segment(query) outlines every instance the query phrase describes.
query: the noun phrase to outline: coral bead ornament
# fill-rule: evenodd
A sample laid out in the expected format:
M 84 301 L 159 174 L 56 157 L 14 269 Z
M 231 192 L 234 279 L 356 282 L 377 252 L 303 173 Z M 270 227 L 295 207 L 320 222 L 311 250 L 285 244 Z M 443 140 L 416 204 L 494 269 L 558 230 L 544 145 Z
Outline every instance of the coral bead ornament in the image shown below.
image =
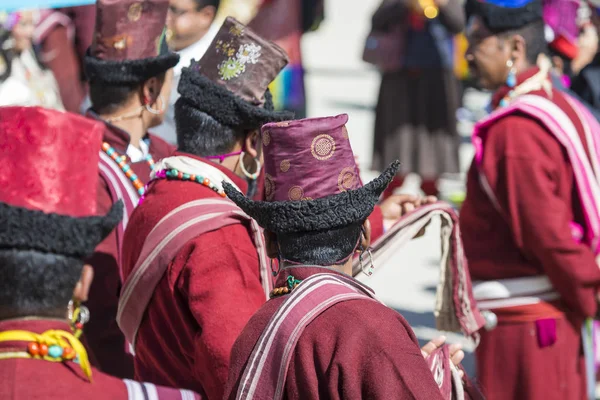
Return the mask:
M 129 179 L 139 195 L 143 196 L 145 192 L 145 188 L 143 183 L 135 173 L 131 170 L 131 166 L 126 162 L 126 157 L 118 154 L 107 142 L 103 142 L 102 149 L 119 167 L 128 179 Z M 145 160 L 149 165 L 151 170 L 154 169 L 154 161 L 150 155 L 145 156 Z
M 39 344 L 36 342 L 30 342 L 27 347 L 28 351 L 28 353 L 32 356 L 38 356 L 39 354 Z
M 49 350 L 47 345 L 43 343 L 39 345 L 39 355 L 42 356 L 47 356 L 48 354 L 48 350 Z

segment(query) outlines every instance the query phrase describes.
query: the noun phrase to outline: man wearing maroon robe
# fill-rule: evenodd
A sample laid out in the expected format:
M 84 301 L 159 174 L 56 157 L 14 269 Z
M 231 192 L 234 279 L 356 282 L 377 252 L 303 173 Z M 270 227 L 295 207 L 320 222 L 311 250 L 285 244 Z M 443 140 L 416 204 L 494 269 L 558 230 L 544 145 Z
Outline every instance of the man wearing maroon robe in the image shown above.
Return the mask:
M 581 329 L 583 320 L 597 314 L 597 289 L 600 284 L 600 271 L 596 262 L 595 227 L 585 222 L 594 220 L 594 197 L 584 193 L 585 173 L 575 174 L 597 158 L 591 137 L 585 132 L 598 132 L 600 128 L 577 101 L 552 87 L 548 74 L 550 67 L 548 60 L 539 53 L 545 53 L 544 28 L 541 1 L 531 0 L 520 4 L 468 1 L 467 6 L 471 17 L 468 31 L 470 43 L 467 58 L 475 75 L 485 88 L 496 89 L 491 106 L 495 111 L 476 126 L 474 137 L 476 156 L 467 178 L 467 196 L 460 215 L 461 230 L 472 278 L 476 282 L 475 293 L 480 309 L 488 310 L 491 331 L 483 332 L 477 352 L 477 374 L 487 399 L 545 400 L 550 399 L 586 399 L 586 372 L 582 350 Z M 591 171 L 587 179 L 595 180 Z
M 233 347 L 229 377 L 225 395 L 225 399 L 354 399 L 358 398 L 377 399 L 417 398 L 422 399 L 449 399 L 455 382 L 463 389 L 460 379 L 454 382 L 449 371 L 454 367 L 435 369 L 441 373 L 435 380 L 418 346 L 417 340 L 409 325 L 401 315 L 374 299 L 372 290 L 351 278 L 354 252 L 365 252 L 369 245 L 371 234 L 370 224 L 366 221 L 382 193 L 396 173 L 399 163 L 395 162 L 378 178 L 362 187 L 346 130 L 347 114 L 334 117 L 319 118 L 268 124 L 261 130 L 270 134 L 270 144 L 265 147 L 265 173 L 273 177 L 272 196 L 265 202 L 252 201 L 230 185 L 224 185 L 227 195 L 241 208 L 264 228 L 270 257 L 279 258 L 281 267 L 271 298 L 250 320 Z M 445 395 L 439 391 L 443 381 L 447 385 Z M 280 169 L 284 161 L 289 169 Z
M 88 305 L 92 316 L 86 338 L 99 367 L 105 372 L 124 378 L 133 378 L 133 357 L 126 352 L 125 339 L 116 322 L 116 315 L 122 275 L 120 264 L 124 229 L 149 179 L 154 162 L 174 153 L 174 148 L 161 139 L 149 133 L 148 129 L 159 124 L 164 116 L 165 96 L 161 93 L 167 93 L 170 89 L 171 68 L 177 63 L 178 55 L 167 51 L 164 45 L 163 34 L 169 0 L 153 0 L 146 6 L 134 0 L 107 1 L 102 0 L 97 2 L 96 40 L 86 55 L 84 64 L 90 83 L 90 96 L 93 106 L 87 113 L 88 118 L 102 121 L 104 127 L 103 144 L 99 150 L 101 159 L 98 178 L 98 207 L 103 213 L 119 200 L 123 200 L 125 207 L 124 220 L 98 247 L 89 261 L 96 271 Z
M 119 222 L 123 216 L 122 203 L 117 203 L 106 213 L 97 215 L 96 198 L 97 181 L 88 178 L 96 172 L 102 135 L 102 124 L 70 113 L 63 113 L 36 107 L 9 107 L 0 109 L 0 163 L 13 166 L 0 171 L 0 183 L 3 188 L 0 195 L 0 347 L 0 399 L 83 399 L 140 400 L 144 399 L 173 400 L 200 399 L 194 392 L 116 378 L 90 367 L 86 350 L 77 338 L 78 324 L 85 321 L 77 317 L 78 303 L 86 299 L 93 276 L 92 269 L 82 260 L 93 252 L 95 247 Z
M 119 324 L 135 347 L 135 377 L 157 383 L 193 389 L 209 399 L 221 399 L 227 376 L 231 346 L 250 317 L 266 300 L 271 279 L 266 258 L 261 256 L 259 232 L 247 217 L 214 226 L 187 237 L 178 237 L 170 246 L 175 254 L 160 263 L 161 271 L 155 288 L 148 287 L 148 282 L 138 287 L 144 291 L 155 291 L 137 315 L 139 321 L 128 313 L 140 303 L 140 296 L 128 294 L 139 274 L 145 280 L 150 273 L 138 274 L 138 265 L 145 257 L 144 246 L 161 220 L 192 201 L 223 201 L 221 183 L 225 179 L 247 193 L 255 190 L 260 166 L 260 146 L 257 131 L 263 123 L 291 118 L 292 114 L 274 111 L 267 87 L 287 62 L 287 57 L 278 47 L 262 39 L 233 19 L 228 19 L 200 62 L 183 70 L 179 87 L 180 97 L 175 109 L 180 151 L 156 164 L 153 181 L 139 206 L 131 216 L 125 236 L 123 264 L 125 282 L 119 306 Z M 234 61 L 245 68 L 237 76 L 223 75 L 229 72 L 218 66 L 229 57 L 232 48 Z M 189 219 L 210 216 L 210 211 L 191 214 Z M 129 338 L 130 326 L 135 320 L 134 335 Z M 219 42 L 229 46 L 225 55 Z

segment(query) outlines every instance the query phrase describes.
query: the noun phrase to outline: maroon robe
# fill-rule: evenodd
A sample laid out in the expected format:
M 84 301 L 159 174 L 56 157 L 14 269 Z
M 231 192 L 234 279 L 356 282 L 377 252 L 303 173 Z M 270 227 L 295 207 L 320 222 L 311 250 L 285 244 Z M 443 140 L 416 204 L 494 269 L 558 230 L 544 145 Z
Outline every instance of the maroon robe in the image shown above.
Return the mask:
M 116 231 L 113 231 L 103 242 L 98 245 L 94 254 L 88 261 L 94 268 L 94 278 L 86 306 L 90 309 L 91 317 L 85 328 L 85 334 L 86 342 L 98 364 L 97 367 L 109 374 L 123 378 L 133 378 L 133 361 L 131 355 L 125 353 L 125 339 L 116 322 L 118 299 L 121 288 L 118 261 L 118 252 Z M 126 132 L 112 125 L 106 124 L 103 140 L 110 144 L 120 155 L 125 155 L 130 138 Z M 174 151 L 174 147 L 156 136 L 149 134 L 143 140 L 149 140 L 149 151 L 155 161 L 171 155 Z M 98 181 L 98 214 L 106 214 L 113 203 L 107 182 L 99 174 Z M 149 179 L 151 169 L 146 161 L 130 164 L 132 169 L 145 184 Z
M 472 165 L 467 178 L 467 196 L 460 214 L 462 236 L 472 280 L 491 280 L 546 275 L 561 297 L 560 302 L 508 308 L 497 310 L 499 326 L 494 330 L 482 333 L 481 343 L 477 349 L 478 378 L 488 400 L 501 399 L 585 399 L 585 374 L 580 333 L 582 320 L 597 313 L 596 289 L 600 283 L 600 272 L 591 248 L 572 239 L 570 225 L 572 221 L 585 226 L 574 178 L 573 169 L 565 150 L 549 131 L 536 121 L 524 115 L 511 115 L 503 118 L 489 128 L 484 145 L 482 169 L 505 215 L 499 214 L 480 184 L 476 164 Z M 557 319 L 557 342 L 541 349 L 536 337 L 536 321 L 545 318 Z M 550 99 L 570 117 L 582 139 L 584 134 L 582 124 L 561 93 L 553 89 L 551 98 L 543 90 L 529 93 Z M 493 105 L 497 105 L 509 89 L 504 87 L 495 94 Z M 518 77 L 519 83 L 536 73 L 539 69 L 535 68 Z
M 73 362 L 59 363 L 36 359 L 10 358 L 0 360 L 0 399 L 15 400 L 33 400 L 37 399 L 52 400 L 78 400 L 82 399 L 91 400 L 139 400 L 144 399 L 143 393 L 155 393 L 158 397 L 145 397 L 160 400 L 181 400 L 194 399 L 199 400 L 199 396 L 189 391 L 182 391 L 175 389 L 122 380 L 108 375 L 92 367 L 92 382 L 88 380 L 79 365 Z M 52 329 L 71 331 L 66 322 L 55 320 L 10 320 L 0 322 L 0 332 L 12 330 L 22 330 L 39 333 Z M 26 351 L 27 343 L 23 342 L 0 342 L 0 354 L 11 351 Z M 139 397 L 133 396 L 136 391 L 143 396 Z
M 136 341 L 135 374 L 136 378 L 164 385 L 189 388 L 212 399 L 221 399 L 227 378 L 231 348 L 234 342 L 250 318 L 266 301 L 264 290 L 261 284 L 259 262 L 250 227 L 245 224 L 234 224 L 221 229 L 201 235 L 185 244 L 169 265 L 166 273 L 157 288 L 138 331 Z M 123 270 L 125 278 L 131 273 L 148 234 L 161 219 L 171 211 L 185 203 L 195 200 L 221 197 L 211 189 L 194 182 L 159 180 L 150 186 L 143 203 L 132 213 L 125 235 L 123 258 Z M 245 193 L 248 186 L 246 181 L 220 165 L 210 163 L 226 175 Z M 381 210 L 374 214 L 373 223 L 375 233 L 383 231 Z M 189 154 L 177 153 L 189 157 L 207 161 Z
M 315 318 L 303 331 L 293 352 L 288 369 L 283 399 L 411 399 L 415 398 L 432 400 L 443 398 L 421 353 L 416 337 L 406 320 L 397 312 L 377 302 L 366 300 L 348 300 L 334 305 Z M 270 300 L 253 316 L 234 345 L 231 358 L 230 372 L 225 393 L 225 399 L 235 399 L 242 375 L 255 345 L 272 317 L 284 300 L 284 295 Z M 299 266 L 282 270 L 277 279 L 276 287 L 285 286 L 289 274 L 301 280 L 318 273 L 340 274 L 328 268 Z
M 259 261 L 249 225 L 239 223 L 201 235 L 185 244 L 170 264 L 165 275 L 158 285 L 146 311 L 146 315 L 139 328 L 136 341 L 135 376 L 154 383 L 187 388 L 194 390 L 211 399 L 221 399 L 227 376 L 231 346 L 252 314 L 265 302 L 265 294 L 260 280 Z M 146 238 L 155 225 L 169 212 L 187 202 L 208 198 L 221 198 L 216 192 L 198 183 L 186 181 L 159 180 L 151 185 L 143 203 L 132 214 L 124 239 L 123 268 L 125 278 L 131 273 Z M 218 164 L 210 164 L 223 172 L 243 191 L 247 191 L 247 182 Z M 197 158 L 191 155 L 180 153 L 189 157 Z

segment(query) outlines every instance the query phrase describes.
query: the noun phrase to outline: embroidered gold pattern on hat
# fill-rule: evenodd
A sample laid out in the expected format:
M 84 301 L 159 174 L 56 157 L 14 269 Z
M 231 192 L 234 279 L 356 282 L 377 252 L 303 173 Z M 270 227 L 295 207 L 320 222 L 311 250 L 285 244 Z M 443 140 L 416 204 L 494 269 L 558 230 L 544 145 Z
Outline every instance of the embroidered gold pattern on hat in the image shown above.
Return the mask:
M 311 146 L 311 151 L 313 156 L 317 159 L 323 161 L 328 159 L 332 157 L 335 151 L 336 146 L 335 141 L 332 136 L 325 134 L 320 134 L 313 139 Z
M 277 122 L 276 121 L 275 126 L 280 127 L 287 127 L 291 124 L 290 123 L 289 121 L 280 121 L 282 122 Z
M 342 135 L 344 139 L 349 139 L 349 136 L 348 131 L 345 125 L 342 128 Z
M 280 164 L 280 168 L 282 172 L 286 172 L 289 171 L 291 164 L 289 160 L 285 159 L 286 160 L 282 160 L 282 161 Z
M 265 196 L 267 201 L 268 201 L 272 200 L 274 195 L 275 189 L 274 181 L 272 176 L 268 174 L 265 174 Z
M 355 167 L 351 166 L 352 167 L 347 167 L 343 168 L 338 177 L 338 187 L 340 191 L 344 192 L 348 190 L 351 190 L 357 187 L 358 180 L 358 176 L 356 175 L 356 171 Z
M 107 47 L 111 47 L 120 51 L 125 49 L 131 45 L 132 39 L 129 35 L 117 35 L 116 36 L 99 39 L 102 41 L 103 45 Z
M 304 193 L 303 189 L 299 186 L 293 186 L 289 189 L 288 194 L 288 196 L 290 200 L 295 201 L 301 200 L 303 197 Z
M 143 8 L 142 4 L 138 2 L 131 5 L 128 10 L 127 17 L 129 21 L 134 22 L 138 21 L 141 17 Z
M 271 140 L 270 132 L 266 130 L 262 133 L 262 141 L 263 145 L 267 146 L 270 144 Z

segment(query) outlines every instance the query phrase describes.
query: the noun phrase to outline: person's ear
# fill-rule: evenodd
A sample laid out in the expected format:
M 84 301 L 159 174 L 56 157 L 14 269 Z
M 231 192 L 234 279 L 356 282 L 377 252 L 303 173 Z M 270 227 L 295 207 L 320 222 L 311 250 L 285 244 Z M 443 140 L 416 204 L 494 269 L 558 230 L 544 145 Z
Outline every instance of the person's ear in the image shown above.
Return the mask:
M 269 231 L 265 230 L 264 233 L 266 248 L 267 254 L 269 258 L 274 259 L 278 258 L 279 256 L 279 250 L 277 240 L 277 238 L 275 234 Z
M 88 296 L 93 279 L 94 275 L 94 271 L 91 266 L 86 264 L 83 268 L 81 274 L 80 278 L 75 287 L 73 294 L 74 299 L 80 302 L 84 302 L 88 300 Z
M 253 158 L 257 158 L 259 154 L 259 150 L 260 145 L 259 140 L 259 130 L 254 130 L 247 135 L 244 142 L 246 155 L 247 154 Z
M 155 103 L 161 92 L 162 80 L 156 77 L 152 77 L 146 81 L 142 84 L 142 105 L 151 105 Z
M 527 45 L 525 39 L 520 35 L 513 35 L 509 42 L 510 48 L 510 58 L 517 64 L 527 64 Z
M 362 232 L 361 246 L 363 249 L 367 249 L 370 247 L 371 243 L 371 233 L 372 233 L 370 221 L 366 219 L 361 228 Z

